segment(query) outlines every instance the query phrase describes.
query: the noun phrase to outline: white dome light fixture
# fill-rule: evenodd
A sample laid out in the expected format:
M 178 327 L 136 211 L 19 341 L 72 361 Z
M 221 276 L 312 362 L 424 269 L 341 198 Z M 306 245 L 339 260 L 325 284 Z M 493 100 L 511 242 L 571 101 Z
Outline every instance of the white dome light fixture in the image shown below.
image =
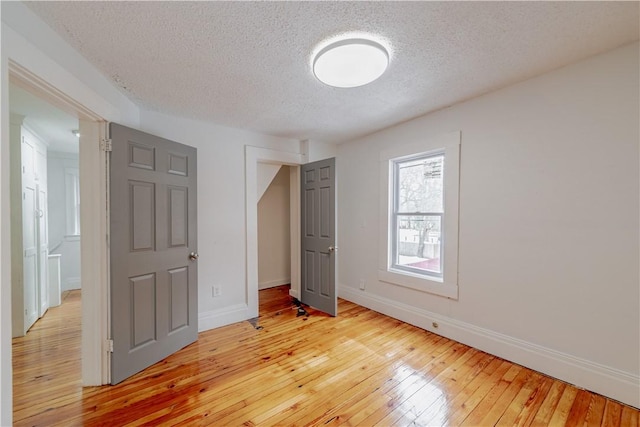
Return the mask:
M 325 47 L 316 54 L 313 63 L 313 72 L 320 81 L 330 86 L 341 88 L 351 88 L 365 85 L 379 78 L 386 71 L 389 61 L 389 55 L 386 49 L 380 44 L 372 40 L 360 38 L 353 38 L 334 42 Z

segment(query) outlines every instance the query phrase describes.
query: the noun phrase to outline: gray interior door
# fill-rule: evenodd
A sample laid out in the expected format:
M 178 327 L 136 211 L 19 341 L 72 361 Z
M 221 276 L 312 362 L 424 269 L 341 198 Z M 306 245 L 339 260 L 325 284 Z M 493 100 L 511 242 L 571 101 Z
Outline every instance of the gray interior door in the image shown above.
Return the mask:
M 335 216 L 335 157 L 301 166 L 301 234 L 302 238 L 301 251 L 301 302 L 334 316 L 337 316 L 337 296 L 335 282 L 336 247 Z
M 112 148 L 110 167 L 110 213 L 111 317 L 113 348 L 111 363 L 111 383 L 116 384 L 193 342 L 197 339 L 197 284 L 196 149 L 133 129 L 112 123 L 110 129 Z

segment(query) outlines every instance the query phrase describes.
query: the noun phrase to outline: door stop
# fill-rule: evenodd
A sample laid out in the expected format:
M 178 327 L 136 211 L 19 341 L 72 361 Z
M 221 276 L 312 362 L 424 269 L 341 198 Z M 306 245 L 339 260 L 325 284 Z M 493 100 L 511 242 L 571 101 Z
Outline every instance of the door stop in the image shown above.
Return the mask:
M 292 301 L 295 306 L 297 306 L 297 317 L 303 316 L 307 317 L 310 315 L 309 314 L 305 309 L 300 301 L 296 298 L 292 298 Z

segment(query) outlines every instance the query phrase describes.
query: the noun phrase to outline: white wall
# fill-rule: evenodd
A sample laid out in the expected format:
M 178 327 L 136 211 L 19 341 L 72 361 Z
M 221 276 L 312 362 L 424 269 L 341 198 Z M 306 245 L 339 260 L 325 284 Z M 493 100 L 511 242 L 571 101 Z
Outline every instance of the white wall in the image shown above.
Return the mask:
M 290 283 L 291 279 L 290 202 L 290 172 L 288 166 L 282 166 L 258 203 L 258 284 L 259 290 Z
M 279 138 L 188 119 L 184 119 L 142 110 L 141 115 L 141 130 L 178 142 L 196 147 L 198 151 L 198 249 L 199 256 L 198 267 L 199 330 L 204 330 L 253 317 L 249 314 L 248 303 L 246 269 L 245 165 L 245 145 L 295 153 L 299 152 L 300 145 L 298 141 Z M 212 297 L 213 285 L 221 287 L 221 296 Z
M 61 291 L 81 288 L 80 275 L 80 237 L 68 235 L 67 226 L 67 218 L 66 193 L 67 189 L 65 173 L 68 168 L 79 169 L 78 154 L 54 152 L 48 151 L 48 170 L 49 192 L 48 206 L 49 212 L 49 248 L 51 254 L 61 254 Z
M 336 157 L 338 150 L 338 145 L 321 141 L 313 140 L 305 140 L 301 142 L 303 152 L 305 156 L 305 159 L 308 163 L 326 159 L 332 157 Z
M 0 110 L 1 114 L 0 157 L 0 425 L 11 425 L 13 404 L 12 393 L 12 350 L 11 346 L 12 330 L 11 287 L 11 276 L 10 267 L 11 263 L 10 202 L 10 163 L 9 159 L 10 147 L 10 125 L 8 125 L 10 119 L 8 90 L 9 86 L 8 77 L 8 54 L 4 47 L 4 27 L 0 36 L 2 44 L 0 51 Z
M 340 182 L 338 209 L 340 245 L 339 295 L 433 331 L 432 320 L 441 324 L 437 332 L 562 379 L 640 407 L 639 204 L 639 98 L 638 47 L 636 43 L 339 146 L 338 159 Z M 453 131 L 462 131 L 460 181 L 459 300 L 451 300 L 378 281 L 379 187 L 379 151 L 398 144 L 413 142 Z M 366 291 L 358 290 L 359 279 L 366 280 Z

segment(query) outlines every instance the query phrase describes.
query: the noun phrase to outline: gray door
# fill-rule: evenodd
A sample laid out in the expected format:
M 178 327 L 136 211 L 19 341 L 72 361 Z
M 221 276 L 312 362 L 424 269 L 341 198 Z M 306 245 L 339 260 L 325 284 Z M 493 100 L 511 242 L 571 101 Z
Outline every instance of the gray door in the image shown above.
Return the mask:
M 301 166 L 301 234 L 302 238 L 301 251 L 301 302 L 334 316 L 337 316 L 337 299 L 335 283 L 336 246 L 335 241 L 335 157 L 307 164 Z
M 116 384 L 193 342 L 197 339 L 197 318 L 196 149 L 113 123 L 109 125 L 112 144 L 110 170 L 110 210 L 111 316 L 113 348 L 111 363 L 111 382 Z

